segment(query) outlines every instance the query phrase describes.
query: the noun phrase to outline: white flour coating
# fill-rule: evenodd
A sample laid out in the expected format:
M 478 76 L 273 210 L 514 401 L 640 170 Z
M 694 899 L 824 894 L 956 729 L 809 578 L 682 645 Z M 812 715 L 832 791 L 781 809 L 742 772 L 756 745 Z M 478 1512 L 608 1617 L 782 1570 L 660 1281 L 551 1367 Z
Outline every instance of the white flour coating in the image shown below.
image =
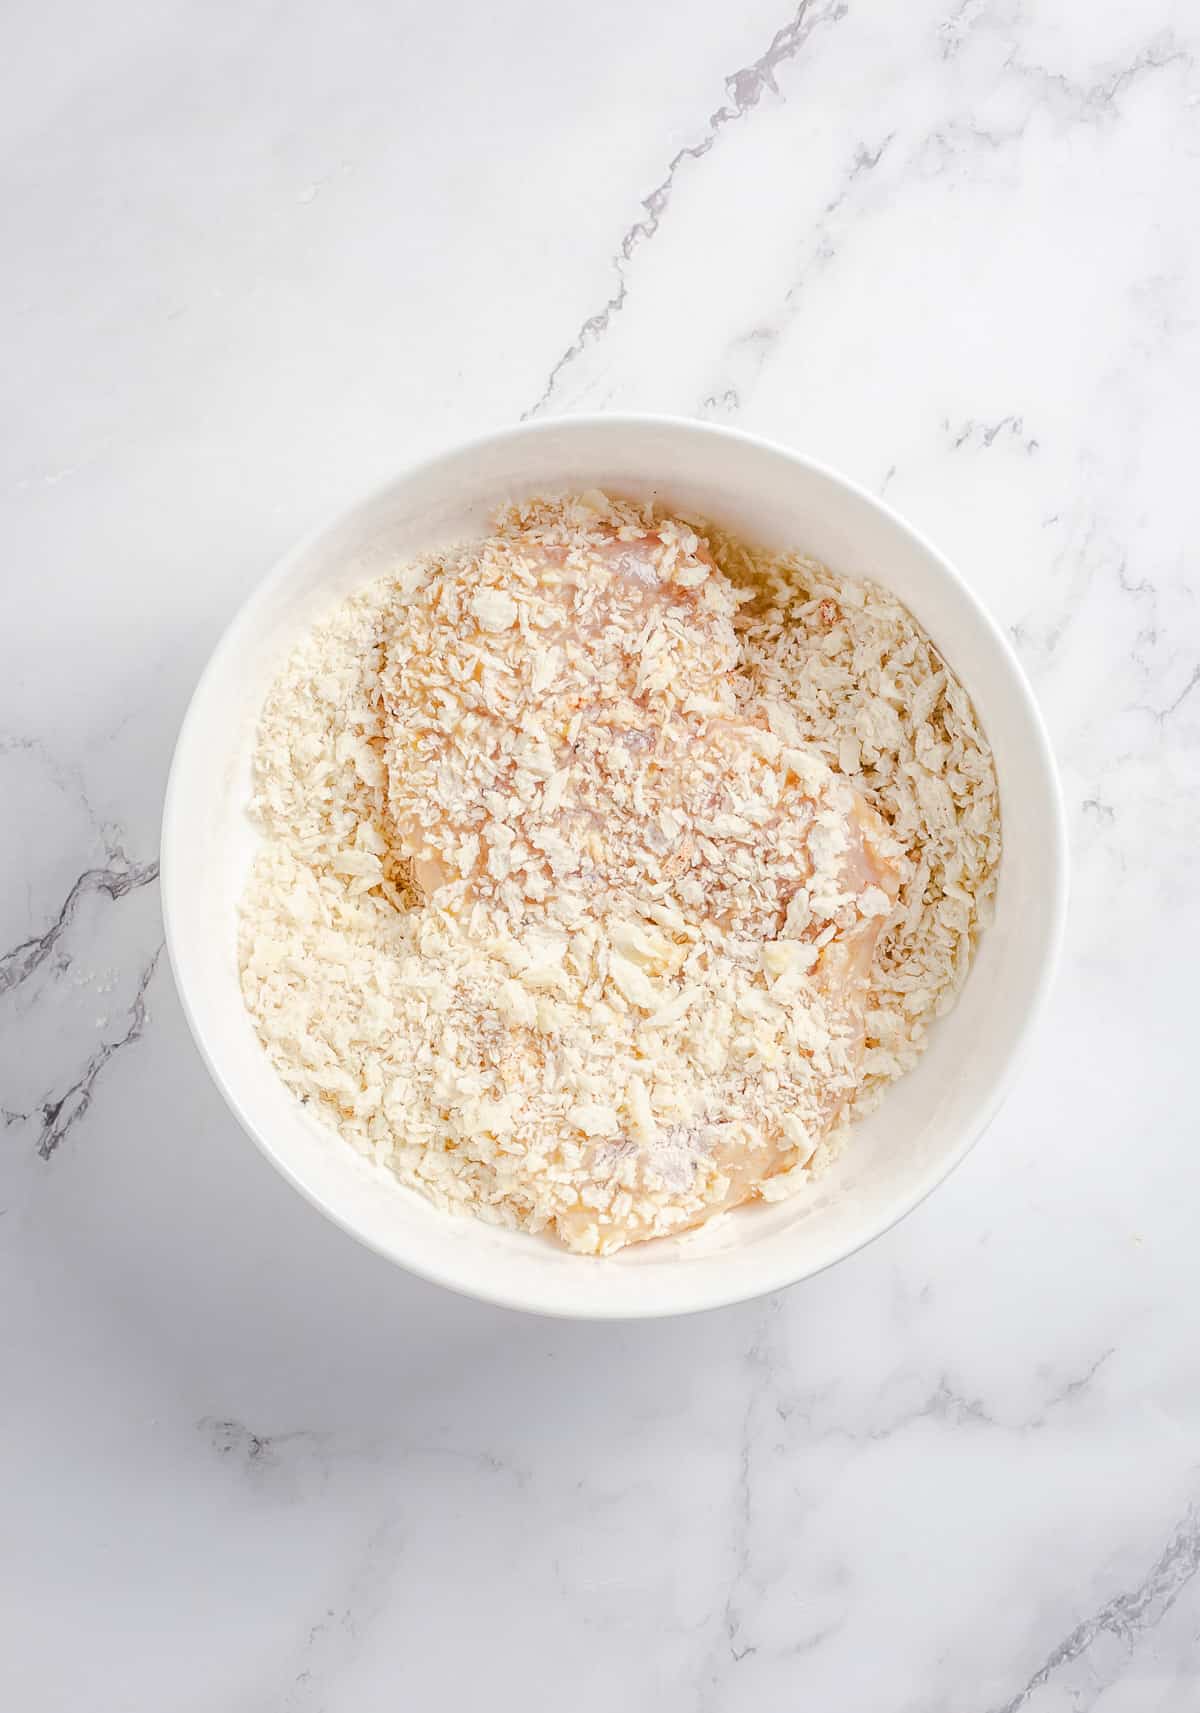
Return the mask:
M 849 1116 L 916 1060 L 930 1019 L 953 1003 L 993 888 L 1000 832 L 992 761 L 965 694 L 910 615 L 879 588 L 841 582 L 813 563 L 757 554 L 703 527 L 592 494 L 510 508 L 488 540 L 408 566 L 348 601 L 295 651 L 268 697 L 259 729 L 253 810 L 265 837 L 243 900 L 239 947 L 245 1003 L 279 1074 L 357 1147 L 442 1206 L 552 1235 L 592 1254 L 696 1224 L 753 1196 L 774 1199 L 803 1183 L 841 1141 Z

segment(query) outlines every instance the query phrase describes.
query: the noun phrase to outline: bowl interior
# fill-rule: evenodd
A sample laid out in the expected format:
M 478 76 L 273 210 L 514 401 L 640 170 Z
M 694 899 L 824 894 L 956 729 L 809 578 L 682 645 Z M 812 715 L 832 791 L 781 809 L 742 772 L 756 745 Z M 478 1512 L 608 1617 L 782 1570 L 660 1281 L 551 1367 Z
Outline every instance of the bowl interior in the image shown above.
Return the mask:
M 910 1210 L 959 1160 L 995 1112 L 1048 986 L 1064 909 L 1064 840 L 1053 764 L 1029 690 L 1003 637 L 945 561 L 884 507 L 822 467 L 741 434 L 661 418 L 570 418 L 506 432 L 435 460 L 398 479 L 291 554 L 253 594 L 225 636 L 196 692 L 176 752 L 163 825 L 163 890 L 169 948 L 183 1002 L 202 1054 L 243 1126 L 287 1178 L 344 1228 L 383 1254 L 432 1279 L 483 1298 L 550 1313 L 590 1316 L 665 1315 L 735 1301 L 810 1275 L 858 1247 Z M 893 589 L 921 621 L 967 686 L 995 751 L 1004 820 L 1004 847 L 996 912 L 956 1009 L 938 1024 L 919 1068 L 890 1089 L 879 1110 L 857 1128 L 841 1158 L 810 1190 L 789 1202 L 743 1209 L 707 1230 L 594 1260 L 569 1255 L 548 1241 L 445 1215 L 356 1154 L 295 1101 L 272 1072 L 241 1003 L 236 962 L 236 906 L 256 836 L 244 810 L 256 718 L 271 679 L 305 629 L 352 591 L 406 557 L 486 531 L 491 508 L 505 498 L 541 491 L 599 487 L 701 513 L 767 547 L 803 549 L 844 574 L 871 577 Z

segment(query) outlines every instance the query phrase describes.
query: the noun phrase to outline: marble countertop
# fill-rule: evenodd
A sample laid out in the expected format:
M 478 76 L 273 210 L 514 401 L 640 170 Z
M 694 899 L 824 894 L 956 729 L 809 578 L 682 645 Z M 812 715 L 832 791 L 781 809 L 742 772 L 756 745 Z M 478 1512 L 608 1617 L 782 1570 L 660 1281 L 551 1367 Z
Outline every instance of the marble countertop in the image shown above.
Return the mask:
M 712 1713 L 1140 1713 L 1200 1706 L 1200 1121 L 1193 1079 L 1200 822 L 1200 485 L 1194 464 L 1200 373 L 1200 16 L 1182 0 L 685 0 L 411 6 L 50 0 L 9 14 L 2 79 L 4 603 L 0 642 L 0 1703 L 16 1711 L 336 1713 L 485 1706 Z M 164 778 L 179 719 L 208 651 L 249 586 L 290 542 L 416 455 L 523 415 L 641 407 L 742 424 L 827 459 L 891 501 L 956 559 L 1016 641 L 1053 731 L 1074 839 L 1068 952 L 1048 1021 L 1005 1113 L 954 1179 L 890 1236 L 823 1277 L 770 1300 L 688 1320 L 630 1326 L 550 1324 L 454 1299 L 358 1249 L 301 1201 L 242 1138 L 191 1047 L 162 950 L 155 858 Z

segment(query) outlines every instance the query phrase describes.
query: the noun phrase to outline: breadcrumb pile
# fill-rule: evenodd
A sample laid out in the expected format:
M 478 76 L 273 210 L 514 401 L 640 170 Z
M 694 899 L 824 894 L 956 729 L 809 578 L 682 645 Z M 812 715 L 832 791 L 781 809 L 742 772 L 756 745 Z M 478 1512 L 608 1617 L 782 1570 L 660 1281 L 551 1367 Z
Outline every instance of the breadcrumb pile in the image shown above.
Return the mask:
M 953 1003 L 990 900 L 1000 850 L 993 762 L 966 695 L 910 615 L 880 588 L 838 580 L 812 561 L 761 554 L 691 521 L 595 493 L 507 507 L 487 540 L 423 559 L 353 596 L 297 648 L 266 699 L 257 739 L 252 810 L 264 836 L 241 906 L 239 949 L 245 1005 L 280 1076 L 358 1148 L 443 1207 L 549 1235 L 590 1255 L 693 1226 L 752 1197 L 775 1199 L 802 1185 L 839 1146 L 850 1119 L 920 1055 L 930 1019 Z

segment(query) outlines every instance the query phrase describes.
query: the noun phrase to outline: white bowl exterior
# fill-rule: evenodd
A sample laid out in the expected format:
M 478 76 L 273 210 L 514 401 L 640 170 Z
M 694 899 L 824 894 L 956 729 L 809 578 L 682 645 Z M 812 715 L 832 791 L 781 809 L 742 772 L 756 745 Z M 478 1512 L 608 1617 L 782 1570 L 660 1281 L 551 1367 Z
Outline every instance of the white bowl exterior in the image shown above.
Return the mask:
M 807 1277 L 852 1252 L 912 1209 L 960 1160 L 997 1110 L 1047 992 L 1061 936 L 1067 888 L 1063 817 L 1051 753 L 1032 696 L 1008 643 L 944 559 L 877 500 L 815 463 L 741 433 L 663 417 L 564 418 L 513 429 L 454 451 L 403 475 L 290 555 L 250 597 L 216 651 L 196 692 L 177 745 L 163 821 L 162 878 L 168 945 L 179 991 L 197 1043 L 236 1116 L 277 1168 L 317 1206 L 365 1244 L 423 1276 L 481 1298 L 546 1313 L 588 1317 L 664 1316 L 740 1300 Z M 922 1062 L 855 1131 L 841 1159 L 805 1193 L 787 1202 L 744 1209 L 704 1231 L 596 1260 L 571 1255 L 544 1239 L 445 1214 L 362 1158 L 304 1110 L 271 1070 L 241 1002 L 236 959 L 236 905 L 256 837 L 245 813 L 249 759 L 258 712 L 271 679 L 306 629 L 356 587 L 420 552 L 484 533 L 493 507 L 505 498 L 593 487 L 707 516 L 758 544 L 807 552 L 840 573 L 872 578 L 892 589 L 920 620 L 967 687 L 994 749 L 1001 792 L 1004 844 L 997 906 L 956 1009 L 937 1024 Z

